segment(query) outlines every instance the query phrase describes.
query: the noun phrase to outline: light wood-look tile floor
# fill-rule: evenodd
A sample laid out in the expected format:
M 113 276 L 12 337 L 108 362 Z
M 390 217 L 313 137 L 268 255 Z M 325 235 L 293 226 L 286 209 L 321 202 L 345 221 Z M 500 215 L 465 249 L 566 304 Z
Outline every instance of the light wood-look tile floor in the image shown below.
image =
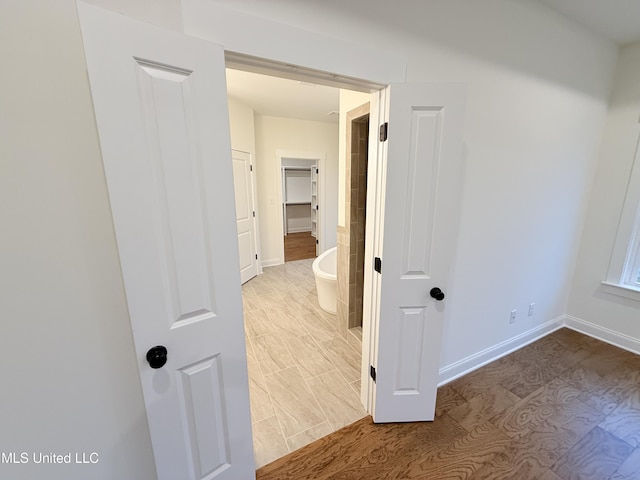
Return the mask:
M 434 422 L 374 425 L 368 416 L 258 470 L 257 480 L 366 480 L 395 479 L 542 480 L 640 480 L 640 357 L 568 329 L 562 329 L 447 385 L 438 390 L 436 417 Z
M 337 333 L 335 316 L 322 311 L 318 305 L 311 266 L 313 258 L 265 268 L 264 273 L 242 285 L 247 343 L 252 423 L 256 464 L 259 467 L 364 417 L 366 413 L 359 400 L 361 352 Z

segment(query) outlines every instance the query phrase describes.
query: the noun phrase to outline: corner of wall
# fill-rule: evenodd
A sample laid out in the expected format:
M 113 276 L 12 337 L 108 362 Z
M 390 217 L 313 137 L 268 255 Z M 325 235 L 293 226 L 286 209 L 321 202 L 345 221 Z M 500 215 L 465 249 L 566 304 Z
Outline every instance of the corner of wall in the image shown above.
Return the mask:
M 535 327 L 521 334 L 476 353 L 439 369 L 439 386 L 444 385 L 481 367 L 513 352 L 563 327 L 564 325 L 565 316 L 561 315 L 541 325 Z
M 564 322 L 566 327 L 570 328 L 584 334 L 618 347 L 640 355 L 640 340 L 613 330 L 594 324 L 571 315 L 565 315 Z

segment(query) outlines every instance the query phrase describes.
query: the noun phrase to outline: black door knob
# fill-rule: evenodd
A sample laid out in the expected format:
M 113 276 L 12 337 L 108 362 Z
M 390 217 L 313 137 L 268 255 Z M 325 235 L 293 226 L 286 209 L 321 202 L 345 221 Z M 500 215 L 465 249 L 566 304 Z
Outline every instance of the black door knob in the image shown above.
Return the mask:
M 165 346 L 160 345 L 150 348 L 146 355 L 146 358 L 151 368 L 158 369 L 165 365 L 167 361 L 167 350 Z
M 430 296 L 436 300 L 438 301 L 442 301 L 445 297 L 444 291 L 443 293 L 440 288 L 436 287 L 435 287 L 430 290 Z

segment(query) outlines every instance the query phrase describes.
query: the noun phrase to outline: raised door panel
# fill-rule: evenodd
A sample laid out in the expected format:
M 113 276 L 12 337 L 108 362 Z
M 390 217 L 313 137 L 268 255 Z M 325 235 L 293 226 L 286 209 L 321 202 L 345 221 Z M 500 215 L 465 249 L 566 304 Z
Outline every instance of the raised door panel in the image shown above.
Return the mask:
M 149 242 L 155 244 L 159 254 L 158 272 L 163 283 L 165 304 L 167 308 L 166 319 L 169 325 L 213 317 L 215 309 L 211 279 L 210 248 L 206 241 L 205 229 L 210 230 L 209 220 L 204 210 L 201 179 L 203 175 L 202 160 L 197 147 L 198 143 L 193 107 L 192 72 L 169 66 L 136 59 L 137 75 L 143 126 L 149 151 L 149 174 L 155 205 L 150 205 L 148 211 L 155 224 L 147 236 Z

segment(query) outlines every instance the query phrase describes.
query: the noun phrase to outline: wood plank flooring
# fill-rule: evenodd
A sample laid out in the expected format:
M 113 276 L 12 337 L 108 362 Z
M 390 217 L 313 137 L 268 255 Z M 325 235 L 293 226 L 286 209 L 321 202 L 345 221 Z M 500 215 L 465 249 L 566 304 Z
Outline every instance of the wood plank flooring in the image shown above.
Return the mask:
M 284 236 L 284 242 L 285 262 L 296 261 L 316 257 L 316 238 L 311 235 L 311 232 L 300 232 L 296 233 L 290 233 Z
M 448 479 L 497 480 L 640 480 L 640 357 L 565 328 L 438 389 L 436 420 L 430 423 L 375 424 L 367 417 L 257 470 L 257 480 L 306 480 Z

